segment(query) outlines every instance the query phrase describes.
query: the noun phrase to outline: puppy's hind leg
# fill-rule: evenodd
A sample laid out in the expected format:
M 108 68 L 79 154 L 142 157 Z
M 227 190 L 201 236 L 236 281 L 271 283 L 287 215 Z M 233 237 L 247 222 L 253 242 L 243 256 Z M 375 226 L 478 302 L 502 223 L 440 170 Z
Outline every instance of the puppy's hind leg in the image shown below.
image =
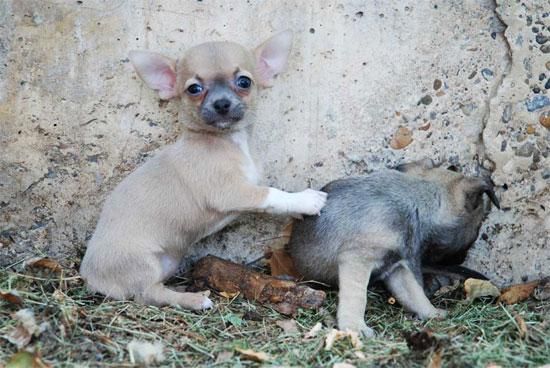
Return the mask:
M 364 320 L 367 300 L 367 288 L 372 270 L 373 266 L 369 261 L 357 256 L 357 252 L 351 251 L 343 251 L 338 257 L 339 292 L 338 299 L 337 320 L 339 329 L 343 331 L 347 329 L 361 333 L 366 337 L 373 337 L 375 334 L 373 330 L 367 326 Z
M 397 268 L 383 280 L 390 291 L 403 307 L 416 314 L 422 319 L 437 318 L 444 318 L 447 313 L 445 310 L 439 309 L 434 307 L 426 296 L 422 287 L 416 278 L 414 274 L 407 265 L 402 263 L 397 266 Z
M 203 310 L 211 308 L 213 305 L 212 301 L 208 298 L 209 292 L 199 292 L 195 293 L 187 292 L 177 292 L 168 288 L 160 282 L 147 287 L 136 299 L 140 302 L 144 304 L 160 306 L 167 305 L 178 305 L 186 309 L 193 310 Z

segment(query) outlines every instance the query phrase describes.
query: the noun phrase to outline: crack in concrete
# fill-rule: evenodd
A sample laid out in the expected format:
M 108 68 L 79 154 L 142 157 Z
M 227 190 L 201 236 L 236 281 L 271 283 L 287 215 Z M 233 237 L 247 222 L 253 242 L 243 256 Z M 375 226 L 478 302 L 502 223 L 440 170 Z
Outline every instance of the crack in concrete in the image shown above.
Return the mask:
M 494 7 L 493 12 L 505 28 L 502 34 L 502 38 L 507 49 L 507 51 L 504 59 L 506 63 L 503 71 L 496 82 L 491 89 L 487 99 L 486 98 L 484 108 L 485 112 L 481 120 L 482 127 L 476 145 L 476 152 L 478 160 L 478 163 L 483 165 L 484 162 L 489 162 L 491 167 L 485 167 L 493 172 L 496 168 L 494 163 L 488 156 L 485 149 L 484 134 L 487 125 L 492 112 L 491 107 L 491 103 L 497 96 L 502 86 L 512 67 L 513 55 L 511 46 L 506 34 L 509 25 L 504 20 L 499 11 L 499 5 L 496 0 L 493 1 Z

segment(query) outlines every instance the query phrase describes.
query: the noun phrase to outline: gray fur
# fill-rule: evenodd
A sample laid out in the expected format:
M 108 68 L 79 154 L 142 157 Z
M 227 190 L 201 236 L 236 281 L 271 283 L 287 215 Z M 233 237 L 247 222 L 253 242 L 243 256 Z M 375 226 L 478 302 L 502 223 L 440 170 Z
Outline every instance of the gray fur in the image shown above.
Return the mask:
M 443 312 L 435 309 L 429 302 L 422 291 L 422 265 L 457 264 L 462 262 L 468 249 L 476 239 L 483 219 L 488 209 L 488 202 L 481 194 L 489 191 L 496 202 L 490 178 L 466 178 L 462 174 L 435 167 L 430 159 L 401 166 L 396 170 L 383 170 L 364 177 L 349 178 L 333 181 L 321 189 L 328 193 L 328 200 L 319 217 L 310 216 L 295 223 L 289 245 L 290 251 L 298 269 L 307 279 L 313 279 L 341 287 L 341 292 L 347 283 L 368 284 L 369 280 L 380 279 L 395 293 L 402 294 L 400 302 L 421 317 L 426 318 L 441 316 Z M 360 310 L 346 312 L 345 303 L 352 303 L 341 298 L 338 318 L 341 329 L 346 328 L 359 330 L 369 336 L 373 332 L 364 325 L 363 317 L 341 318 L 341 314 L 359 313 Z M 347 298 L 355 298 L 352 291 L 347 291 Z M 412 290 L 421 290 L 413 295 L 406 295 Z M 354 279 L 343 278 L 343 273 Z M 419 302 L 410 302 L 417 297 Z M 363 275 L 365 269 L 371 271 Z

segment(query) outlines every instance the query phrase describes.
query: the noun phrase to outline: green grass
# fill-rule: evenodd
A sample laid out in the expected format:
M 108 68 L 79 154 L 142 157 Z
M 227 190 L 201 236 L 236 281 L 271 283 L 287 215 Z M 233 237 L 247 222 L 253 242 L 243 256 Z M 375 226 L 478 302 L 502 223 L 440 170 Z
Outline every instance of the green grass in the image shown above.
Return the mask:
M 335 323 L 336 293 L 330 292 L 321 311 L 301 310 L 296 317 L 299 333 L 287 334 L 274 323 L 289 318 L 267 307 L 238 298 L 231 300 L 212 295 L 217 307 L 204 313 L 195 313 L 172 307 L 147 307 L 130 302 L 110 301 L 88 292 L 74 270 L 65 271 L 65 276 L 33 272 L 17 273 L 5 269 L 0 271 L 0 290 L 17 290 L 24 299 L 23 307 L 17 307 L 0 300 L 0 336 L 7 334 L 16 325 L 11 315 L 20 308 L 33 308 L 38 323 L 49 322 L 49 328 L 38 337 L 34 338 L 27 347 L 41 355 L 44 362 L 55 367 L 73 366 L 79 364 L 86 366 L 131 366 L 126 344 L 135 339 L 152 342 L 161 341 L 164 346 L 165 359 L 161 366 L 208 366 L 225 367 L 258 366 L 255 362 L 243 360 L 234 348 L 247 348 L 268 353 L 273 359 L 263 365 L 284 366 L 331 366 L 335 363 L 346 362 L 360 367 L 383 366 L 426 367 L 435 349 L 415 351 L 408 348 L 405 336 L 428 327 L 439 341 L 444 367 L 484 367 L 493 362 L 504 367 L 538 366 L 550 362 L 550 302 L 531 300 L 511 306 L 504 306 L 489 300 L 479 300 L 469 304 L 464 301 L 460 291 L 433 300 L 435 305 L 450 310 L 449 318 L 443 321 L 418 321 L 403 311 L 400 306 L 387 304 L 388 295 L 381 289 L 369 293 L 367 323 L 377 331 L 377 337 L 366 341 L 360 350 L 367 360 L 359 360 L 349 340 L 339 340 L 330 351 L 324 351 L 324 336 Z M 17 351 L 15 346 L 0 338 L 0 362 L 6 363 Z M 325 326 L 319 336 L 305 341 L 303 335 L 318 322 L 322 322 Z M 528 333 L 525 338 L 520 337 L 520 328 L 514 318 L 518 314 L 526 321 Z M 217 356 L 223 352 L 235 352 L 229 361 L 216 363 Z

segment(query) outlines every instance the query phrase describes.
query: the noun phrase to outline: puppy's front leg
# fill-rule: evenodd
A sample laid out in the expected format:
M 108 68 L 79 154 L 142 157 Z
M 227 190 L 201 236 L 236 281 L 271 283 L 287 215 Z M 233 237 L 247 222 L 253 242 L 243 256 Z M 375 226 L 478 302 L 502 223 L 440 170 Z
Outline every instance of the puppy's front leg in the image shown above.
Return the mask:
M 310 189 L 307 189 L 301 192 L 295 193 L 289 193 L 273 188 L 269 188 L 268 194 L 260 207 L 260 209 L 270 213 L 279 214 L 294 214 L 319 215 L 326 202 L 327 193 Z
M 293 214 L 318 215 L 326 202 L 327 194 L 323 192 L 307 189 L 301 192 L 295 193 L 289 193 L 273 188 L 256 186 L 248 183 L 239 182 L 228 186 L 228 190 L 214 193 L 210 196 L 210 201 L 209 205 L 213 208 L 221 212 L 238 212 L 249 211 L 266 212 L 276 214 Z
M 338 327 L 341 331 L 347 329 L 361 333 L 366 337 L 373 337 L 375 334 L 373 330 L 367 326 L 364 319 L 367 301 L 367 288 L 372 270 L 374 266 L 369 261 L 357 256 L 357 252 L 352 251 L 348 252 L 339 253 L 338 260 L 339 290 L 337 315 Z
M 437 318 L 444 318 L 447 313 L 445 310 L 439 309 L 434 307 L 426 296 L 423 289 L 412 272 L 407 265 L 401 264 L 384 280 L 385 284 L 399 302 L 408 310 L 418 315 L 418 317 L 422 319 Z

